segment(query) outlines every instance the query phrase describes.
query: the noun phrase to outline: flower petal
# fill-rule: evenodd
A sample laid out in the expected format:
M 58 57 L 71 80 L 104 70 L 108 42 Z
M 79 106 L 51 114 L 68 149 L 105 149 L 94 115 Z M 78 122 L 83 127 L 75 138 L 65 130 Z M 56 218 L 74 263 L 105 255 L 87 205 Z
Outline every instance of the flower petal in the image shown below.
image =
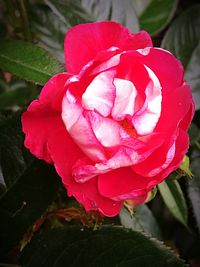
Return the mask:
M 115 78 L 114 80 L 114 84 L 116 88 L 116 96 L 113 109 L 112 110 L 112 117 L 116 120 L 123 120 L 126 116 L 127 115 L 133 116 L 135 108 L 135 101 L 137 94 L 136 88 L 135 87 L 131 81 L 123 79 Z
M 144 178 L 138 174 L 134 173 L 132 169 L 128 167 L 124 167 L 126 168 L 120 168 L 104 174 L 98 176 L 98 189 L 100 193 L 103 196 L 108 197 L 112 199 L 114 199 L 124 195 L 123 199 L 131 199 L 138 196 L 142 195 L 148 192 L 147 187 L 149 180 L 148 178 Z
M 105 155 L 104 150 L 100 143 L 97 139 L 92 129 L 89 121 L 86 116 L 87 112 L 85 112 L 79 103 L 70 92 L 69 89 L 63 99 L 62 118 L 66 128 L 71 136 L 75 142 L 88 157 L 93 160 L 98 162 L 106 159 Z
M 89 85 L 86 90 L 84 94 L 82 96 L 82 105 L 85 109 L 90 110 L 94 110 L 98 111 L 101 115 L 105 116 L 105 117 L 109 115 L 112 109 L 114 102 L 116 92 L 115 91 L 115 87 L 113 84 L 114 76 L 115 74 L 115 70 L 111 70 L 109 71 L 103 72 L 97 75 Z
M 161 105 L 162 97 L 161 88 L 162 90 L 160 83 L 158 79 L 152 70 L 145 66 L 147 70 L 149 75 L 150 81 L 147 86 L 145 92 L 146 96 L 146 100 L 143 107 L 136 112 L 133 117 L 132 122 L 136 130 L 139 135 L 146 135 L 152 133 L 159 119 L 161 111 Z
M 140 62 L 144 64 L 152 70 L 159 79 L 160 84 L 163 89 L 163 94 L 167 94 L 175 88 L 176 88 L 182 85 L 183 81 L 183 67 L 180 61 L 175 58 L 171 53 L 163 49 L 159 48 L 149 48 L 147 52 L 147 49 L 142 50 L 138 50 L 138 52 L 141 56 L 139 60 L 139 63 Z
M 22 128 L 25 135 L 25 140 L 24 144 L 35 156 L 48 162 L 48 164 L 52 162 L 51 156 L 48 149 L 48 139 L 50 134 L 56 129 L 64 126 L 61 117 L 61 106 L 62 98 L 64 94 L 65 90 L 64 86 L 66 81 L 71 76 L 67 73 L 63 73 L 54 76 L 46 83 L 41 92 L 39 100 L 36 100 L 31 103 L 26 112 L 23 113 L 22 118 Z
M 22 128 L 25 135 L 25 139 L 24 143 L 25 147 L 29 149 L 31 153 L 35 155 L 37 158 L 42 159 L 49 163 L 52 163 L 51 156 L 49 153 L 48 146 L 48 138 L 51 131 L 55 129 L 60 127 L 64 127 L 59 113 L 51 110 L 47 104 L 41 104 L 39 100 L 34 100 L 28 108 L 26 112 L 23 113 L 22 118 Z M 51 128 L 53 124 L 53 129 Z
M 152 46 L 152 42 L 150 37 L 144 30 L 137 34 L 131 34 L 127 28 L 115 22 L 107 22 L 101 22 L 82 24 L 76 26 L 70 29 L 67 33 L 65 38 L 64 47 L 66 66 L 67 70 L 72 73 L 79 73 L 82 67 L 95 57 L 100 51 L 109 49 L 111 47 L 119 47 L 122 51 L 127 50 L 135 50 L 140 48 L 144 48 L 148 46 Z
M 64 72 L 65 73 L 60 73 L 55 75 L 46 83 L 41 92 L 39 98 L 42 102 L 43 103 L 50 104 L 52 108 L 56 110 L 61 111 L 62 107 L 62 101 L 65 91 L 66 91 L 65 84 L 67 81 L 72 75 L 68 73 Z

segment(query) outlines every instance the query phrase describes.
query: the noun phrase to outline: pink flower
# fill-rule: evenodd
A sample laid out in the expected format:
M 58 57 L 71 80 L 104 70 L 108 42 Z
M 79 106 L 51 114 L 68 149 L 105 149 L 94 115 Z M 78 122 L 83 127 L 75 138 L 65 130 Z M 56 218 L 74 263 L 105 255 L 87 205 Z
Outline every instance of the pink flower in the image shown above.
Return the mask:
M 22 117 L 23 130 L 25 134 L 25 146 L 37 157 L 49 163 L 53 163 L 67 190 L 69 196 L 73 195 L 87 210 L 97 210 L 107 216 L 114 216 L 118 214 L 124 200 L 132 200 L 136 204 L 144 203 L 151 189 L 161 182 L 180 165 L 189 145 L 187 130 L 194 113 L 194 106 L 189 85 L 184 81 L 182 65 L 171 53 L 159 48 L 152 48 L 152 42 L 148 34 L 143 31 L 137 34 L 130 33 L 128 29 L 115 22 L 98 22 L 75 26 L 68 31 L 65 40 L 65 54 L 67 73 L 60 73 L 51 78 L 45 85 L 38 100 L 32 102 Z

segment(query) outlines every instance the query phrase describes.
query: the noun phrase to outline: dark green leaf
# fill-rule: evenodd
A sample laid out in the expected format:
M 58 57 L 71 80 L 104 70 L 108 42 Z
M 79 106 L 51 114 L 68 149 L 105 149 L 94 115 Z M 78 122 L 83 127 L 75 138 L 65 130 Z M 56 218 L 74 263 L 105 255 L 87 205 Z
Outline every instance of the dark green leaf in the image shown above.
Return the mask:
M 81 6 L 79 1 L 77 0 L 66 0 L 68 1 L 60 0 L 44 0 L 45 2 L 51 9 L 66 25 L 66 26 L 71 27 L 81 23 L 85 23 L 93 20 L 83 7 Z
M 5 23 L 4 24 L 1 20 L 0 22 L 0 38 L 5 38 L 7 34 L 7 31 Z
M 1 249 L 0 251 L 0 255 L 3 256 L 16 246 L 26 232 L 45 211 L 50 204 L 53 200 L 58 189 L 59 181 L 58 177 L 56 176 L 54 168 L 51 166 L 49 166 L 41 161 L 34 161 L 26 170 L 22 176 L 18 178 L 17 182 L 6 192 L 0 200 L 0 245 Z
M 55 74 L 61 71 L 62 68 L 59 62 L 54 58 L 45 50 L 33 44 L 17 40 L 0 40 L 0 68 L 4 71 L 8 71 L 15 75 L 20 77 L 26 80 L 41 84 L 43 84 Z
M 194 215 L 195 215 L 196 220 L 199 231 L 200 231 L 200 192 L 200 158 L 199 156 L 195 158 L 194 158 L 191 163 L 191 169 L 194 174 L 194 177 L 189 181 L 188 186 L 188 193 L 192 206 Z
M 189 129 L 190 143 L 193 146 L 197 146 L 197 147 L 200 151 L 200 130 L 196 124 L 192 123 L 191 124 Z
M 30 89 L 26 83 L 24 82 L 26 81 L 15 81 L 11 84 L 5 83 L 5 90 L 2 90 L 4 91 L 0 93 L 0 109 L 10 108 L 12 107 L 17 108 L 15 107 L 26 103 L 30 96 Z
M 88 13 L 93 15 L 97 20 L 102 21 L 109 20 L 116 21 L 126 26 L 134 32 L 138 32 L 139 30 L 138 20 L 135 12 L 133 3 L 129 0 L 106 0 L 108 1 L 102 0 L 81 0 L 82 5 L 84 8 Z
M 64 228 L 55 229 L 38 234 L 26 248 L 20 262 L 26 267 L 33 267 L 37 266 L 44 267 L 58 267 L 69 266 L 78 267 L 82 266 L 91 267 L 112 267 L 116 266 L 125 267 L 129 266 L 140 267 L 159 266 L 166 267 L 168 266 L 173 267 L 184 266 L 183 262 L 179 259 L 160 242 L 156 240 L 147 237 L 138 232 L 128 230 L 118 227 L 106 227 L 98 231 L 81 230 L 77 227 L 68 227 Z
M 18 113 L 11 117 L 6 118 L 2 116 L 0 118 L 0 163 L 2 175 L 7 189 L 11 187 L 22 174 L 33 159 L 24 147 L 23 143 L 24 141 L 24 137 L 22 133 L 21 126 L 21 115 L 22 114 Z
M 191 86 L 196 106 L 196 110 L 200 108 L 200 63 L 199 59 L 200 55 L 200 5 L 196 5 L 182 13 L 174 22 L 167 32 L 164 38 L 162 43 L 162 47 L 170 51 L 177 57 L 181 60 L 184 66 L 186 71 L 185 73 L 185 77 L 188 82 Z
M 179 184 L 178 181 L 174 180 L 167 179 L 158 185 L 158 188 L 165 203 L 168 208 L 175 218 L 180 221 L 183 225 L 187 226 L 187 219 L 188 215 L 187 211 L 187 207 L 185 199 L 183 193 Z
M 148 207 L 147 205 L 139 205 L 141 206 L 137 206 L 134 210 L 134 214 L 131 216 L 127 209 L 123 208 L 122 209 L 119 215 L 120 217 L 121 224 L 125 227 L 136 231 L 145 232 L 150 235 L 159 239 L 162 239 L 160 230 L 157 222 L 151 211 Z
M 0 198 L 0 248 L 0 256 L 2 256 L 15 246 L 26 232 L 42 214 L 47 208 L 54 198 L 59 186 L 59 179 L 52 167 L 49 166 L 41 161 L 36 161 L 24 147 L 23 145 L 24 137 L 22 133 L 20 120 L 21 118 L 21 114 L 16 114 L 15 116 L 8 118 L 1 118 L 0 123 L 0 180 L 1 190 L 4 194 Z
M 167 0 L 163 1 L 159 0 L 133 0 L 137 13 L 139 16 L 139 20 L 141 29 L 143 29 L 147 31 L 152 35 L 154 35 L 158 33 L 166 27 L 173 17 L 177 8 L 178 0 Z

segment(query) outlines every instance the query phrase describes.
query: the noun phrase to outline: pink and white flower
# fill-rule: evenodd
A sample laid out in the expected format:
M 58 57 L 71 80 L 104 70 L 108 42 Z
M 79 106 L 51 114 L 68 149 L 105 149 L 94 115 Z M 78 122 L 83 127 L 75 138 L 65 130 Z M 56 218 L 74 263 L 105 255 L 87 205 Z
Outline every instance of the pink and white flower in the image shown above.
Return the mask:
M 22 117 L 23 130 L 25 134 L 25 146 L 37 157 L 49 163 L 53 163 L 65 186 L 69 196 L 73 195 L 87 210 L 97 210 L 107 216 L 114 216 L 119 213 L 124 200 L 132 200 L 136 205 L 144 202 L 152 188 L 162 181 L 181 164 L 184 156 L 188 149 L 189 143 L 187 131 L 194 113 L 194 106 L 189 85 L 184 80 L 184 72 L 181 63 L 170 53 L 162 49 L 152 47 L 152 42 L 148 34 L 143 31 L 137 34 L 130 33 L 128 29 L 115 22 L 95 22 L 76 26 L 69 30 L 66 35 L 64 48 L 67 72 L 58 74 L 51 78 L 45 85 L 38 100 L 32 102 Z

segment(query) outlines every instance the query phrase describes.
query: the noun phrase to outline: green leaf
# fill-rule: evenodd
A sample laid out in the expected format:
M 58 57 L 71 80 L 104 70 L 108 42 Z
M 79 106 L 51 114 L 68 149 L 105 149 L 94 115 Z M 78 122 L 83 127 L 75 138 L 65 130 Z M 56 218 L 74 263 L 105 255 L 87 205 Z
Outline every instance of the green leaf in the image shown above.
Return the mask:
M 45 2 L 51 9 L 60 19 L 60 20 L 64 22 L 68 28 L 76 25 L 82 23 L 86 23 L 94 20 L 86 11 L 80 4 L 81 3 L 77 0 L 66 0 L 68 1 L 60 0 L 44 0 Z
M 159 239 L 163 239 L 160 231 L 159 226 L 154 216 L 146 204 L 135 207 L 134 212 L 135 213 L 131 216 L 127 209 L 123 208 L 122 209 L 119 215 L 121 223 L 124 227 L 130 229 L 141 232 L 145 232 L 150 235 Z
M 168 208 L 174 217 L 187 227 L 187 217 L 188 219 L 187 207 L 185 199 L 183 193 L 179 184 L 178 181 L 174 180 L 167 179 L 158 185 L 158 188 L 165 203 Z
M 106 0 L 108 1 L 102 0 L 81 0 L 81 3 L 83 7 L 88 13 L 93 15 L 98 21 L 102 21 L 109 20 L 116 21 L 122 24 L 132 30 L 132 32 L 138 32 L 139 30 L 138 20 L 135 11 L 132 1 L 128 0 Z
M 2 175 L 2 179 L 4 182 L 5 190 L 9 189 L 23 173 L 27 167 L 33 159 L 29 152 L 25 149 L 23 144 L 24 140 L 24 137 L 22 133 L 21 124 L 21 113 L 18 113 L 13 116 L 7 117 L 1 116 L 0 119 L 0 163 Z
M 44 84 L 48 80 L 55 74 L 61 71 L 62 67 L 58 61 L 54 58 L 45 50 L 33 44 L 25 42 L 18 40 L 0 40 L 0 68 L 4 71 L 8 71 L 17 76 L 23 79 L 37 83 Z
M 200 73 L 199 71 L 200 67 L 200 63 L 199 59 L 200 55 L 200 5 L 196 5 L 187 10 L 183 13 L 174 21 L 172 25 L 167 32 L 162 42 L 162 47 L 172 52 L 177 58 L 181 60 L 186 70 L 185 74 L 185 78 L 190 85 L 192 90 L 196 106 L 196 109 L 200 109 Z
M 0 123 L 0 178 L 1 192 L 3 194 L 0 199 L 0 248 L 0 256 L 3 256 L 16 246 L 26 232 L 44 212 L 52 201 L 53 200 L 58 189 L 60 179 L 58 177 L 54 169 L 41 161 L 36 161 L 24 147 L 23 145 L 24 137 L 22 133 L 20 121 L 21 113 L 9 118 L 1 118 Z
M 6 192 L 0 200 L 0 245 L 1 249 L 0 254 L 1 256 L 5 255 L 12 249 L 16 246 L 26 232 L 45 211 L 52 202 L 57 192 L 59 184 L 59 180 L 57 176 L 53 167 L 46 164 L 41 161 L 37 161 L 35 160 L 26 170 L 22 176 L 18 178 L 17 182 Z
M 188 195 L 190 199 L 195 217 L 199 231 L 200 231 L 200 212 L 199 214 L 200 208 L 200 167 L 199 169 L 200 164 L 200 160 L 199 156 L 195 158 L 194 158 L 191 163 L 191 169 L 194 174 L 194 176 L 188 183 Z
M 65 227 L 67 228 L 62 228 L 46 231 L 37 235 L 26 248 L 21 258 L 21 264 L 26 267 L 33 267 L 37 266 L 44 267 L 58 267 L 69 266 L 78 267 L 82 266 L 93 267 L 101 267 L 99 266 L 109 267 L 120 266 L 118 267 L 138 266 L 147 267 L 151 266 L 174 267 L 182 267 L 184 266 L 183 262 L 179 259 L 159 241 L 149 238 L 138 232 L 128 230 L 118 227 L 106 227 L 98 231 L 81 230 L 77 227 Z
M 189 130 L 190 144 L 190 145 L 195 146 L 200 150 L 200 130 L 196 124 L 195 123 L 191 123 Z
M 167 0 L 163 1 L 159 0 L 133 0 L 137 14 L 138 14 L 141 29 L 143 29 L 147 31 L 152 35 L 158 34 L 158 33 L 166 27 L 173 17 L 177 8 L 178 0 Z

